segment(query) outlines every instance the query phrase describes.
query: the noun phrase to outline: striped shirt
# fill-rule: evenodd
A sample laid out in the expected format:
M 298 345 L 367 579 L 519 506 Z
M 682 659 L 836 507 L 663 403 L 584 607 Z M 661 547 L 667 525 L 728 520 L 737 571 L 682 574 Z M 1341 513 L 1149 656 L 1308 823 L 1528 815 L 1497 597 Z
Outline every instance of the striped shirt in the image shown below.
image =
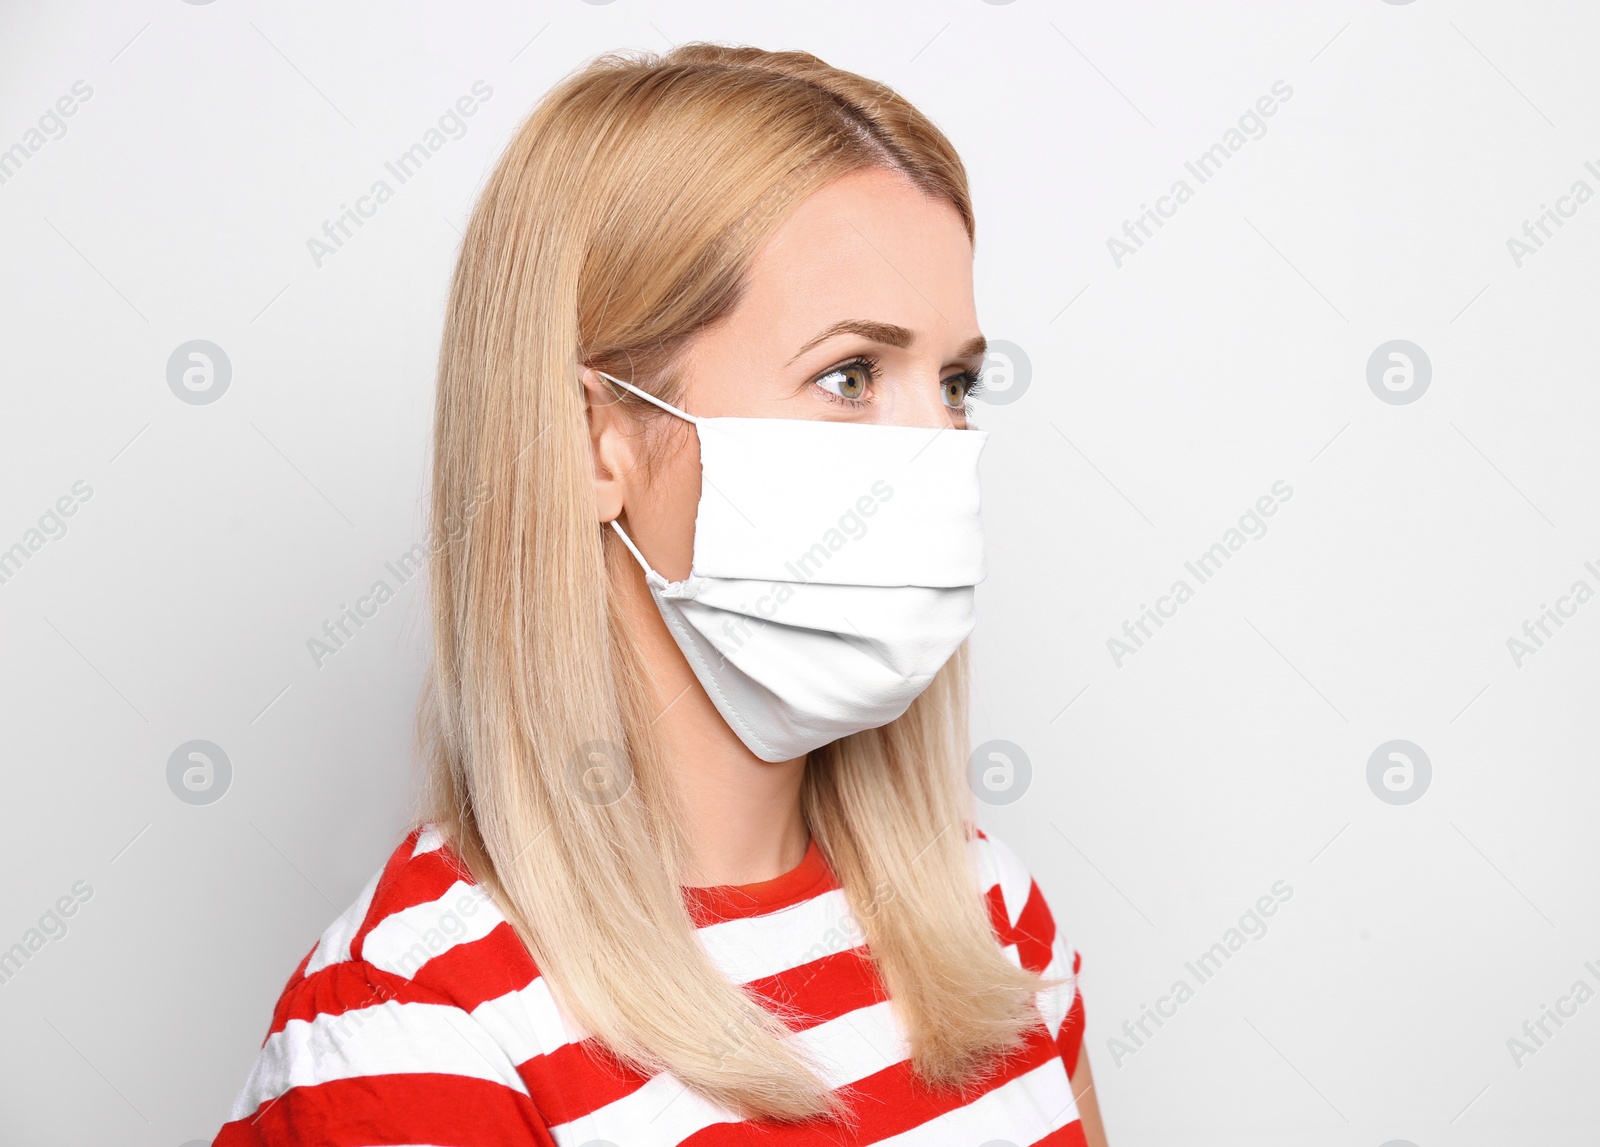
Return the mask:
M 1083 1035 L 1083 1007 L 1077 988 L 1078 955 L 1061 937 L 1037 883 L 1009 847 L 981 832 L 969 843 L 998 940 L 1014 964 L 1067 981 L 1034 997 L 1042 1020 L 981 1094 L 960 1098 L 913 1088 L 906 1041 L 863 946 L 863 932 L 814 837 L 798 867 L 761 884 L 683 889 L 699 941 L 720 971 L 761 998 L 786 1001 L 807 1017 L 788 1037 L 815 1055 L 860 1120 L 853 1138 L 841 1139 L 837 1123 L 747 1121 L 688 1090 L 671 1073 L 631 1074 L 591 1052 L 592 1042 L 564 1015 L 511 926 L 430 824 L 413 829 L 347 912 L 327 929 L 284 986 L 261 1050 L 213 1147 L 301 1147 L 586 1145 L 871 1144 L 917 1147 L 1009 1143 L 1021 1147 L 1082 1145 L 1085 1141 L 1069 1082 Z

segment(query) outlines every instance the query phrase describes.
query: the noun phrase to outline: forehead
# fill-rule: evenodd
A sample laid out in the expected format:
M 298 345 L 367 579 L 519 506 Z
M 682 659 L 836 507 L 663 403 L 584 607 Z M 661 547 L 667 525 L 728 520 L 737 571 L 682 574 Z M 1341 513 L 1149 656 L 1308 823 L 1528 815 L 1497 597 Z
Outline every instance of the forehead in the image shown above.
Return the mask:
M 946 200 L 923 192 L 897 173 L 873 168 L 839 177 L 807 198 L 766 241 L 753 262 L 746 295 L 730 319 L 760 322 L 774 339 L 796 344 L 830 323 L 844 318 L 865 318 L 900 324 L 918 332 L 968 334 L 976 329 L 972 284 L 972 247 L 956 207 Z

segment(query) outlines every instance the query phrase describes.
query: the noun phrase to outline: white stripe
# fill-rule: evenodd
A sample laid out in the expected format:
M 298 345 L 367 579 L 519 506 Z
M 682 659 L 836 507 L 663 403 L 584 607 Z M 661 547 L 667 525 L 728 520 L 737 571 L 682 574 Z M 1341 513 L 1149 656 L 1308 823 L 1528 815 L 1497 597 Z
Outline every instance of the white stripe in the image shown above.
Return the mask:
M 715 966 L 733 983 L 742 984 L 804 965 L 825 956 L 855 948 L 865 941 L 864 933 L 851 910 L 844 889 L 834 889 L 797 904 L 763 915 L 723 921 L 697 928 L 696 936 Z
M 407 908 L 384 917 L 365 937 L 362 956 L 367 963 L 405 977 L 414 977 L 422 965 L 458 945 L 482 938 L 505 920 L 481 886 L 458 880 L 437 899 Z
M 1059 933 L 1053 946 L 1051 959 L 1041 975 L 1045 978 L 1062 977 L 1067 981 L 1055 989 L 1041 989 L 1036 996 L 1037 1006 L 1053 1037 L 1058 1036 L 1065 1017 L 1077 993 L 1076 977 L 1072 970 L 1073 954 L 1061 939 Z
M 713 1124 L 742 1122 L 736 1114 L 717 1107 L 702 1096 L 689 1090 L 671 1072 L 660 1072 L 628 1095 L 579 1118 L 548 1128 L 558 1147 L 583 1147 L 593 1141 L 610 1142 L 633 1147 L 673 1147 L 690 1135 Z
M 431 1073 L 452 1074 L 500 1083 L 526 1095 L 527 1091 L 514 1067 L 490 1037 L 462 1010 L 454 1006 L 391 1001 L 334 1015 L 320 1015 L 311 1021 L 292 1019 L 263 1046 L 229 1116 L 230 1120 L 240 1120 L 293 1087 L 311 1086 L 335 1080 L 390 1074 Z
M 1015 926 L 1027 902 L 1032 884 L 1031 876 L 1025 865 L 1007 845 L 992 836 L 984 838 L 973 837 L 967 842 L 977 864 L 981 892 L 986 894 L 993 885 L 999 884 L 1010 924 Z
M 412 859 L 441 848 L 445 842 L 443 837 L 433 824 L 425 824 L 416 842 L 412 854 Z
M 1069 1125 L 1079 1117 L 1064 1063 L 1059 1056 L 1052 1056 L 1049 1062 L 985 1094 L 965 1106 L 943 1114 L 898 1135 L 877 1141 L 873 1147 L 947 1147 L 951 1144 L 977 1144 L 1000 1140 L 1022 1145 L 1033 1144 L 1055 1130 Z
M 332 964 L 349 960 L 351 942 L 365 919 L 384 871 L 381 867 L 362 890 L 353 904 L 324 931 L 305 969 L 306 977 Z M 444 845 L 444 840 L 431 823 L 423 826 L 412 853 L 413 858 L 438 849 Z
M 492 1036 L 513 1062 L 520 1065 L 539 1055 L 547 1055 L 569 1043 L 577 1043 L 589 1035 L 560 1010 L 544 978 L 540 976 L 523 988 L 483 1002 L 471 1012 L 472 1017 Z
M 597 1138 L 636 1147 L 669 1147 L 713 1124 L 741 1122 L 740 1117 L 687 1090 L 671 1072 L 661 1072 L 633 1092 L 578 1119 L 550 1128 L 560 1147 L 575 1147 Z M 787 1037 L 785 1041 L 814 1062 L 822 1078 L 832 1089 L 854 1083 L 906 1060 L 910 1047 L 888 1001 L 858 1009 Z
M 786 1041 L 799 1046 L 814 1057 L 829 1088 L 837 1088 L 855 1082 L 904 1061 L 910 1054 L 909 1044 L 888 1001 L 860 1008 L 790 1036 Z
M 382 874 L 381 869 L 364 887 L 353 904 L 324 931 L 306 966 L 304 975 L 308 976 L 332 964 L 350 960 L 350 944 L 366 917 Z

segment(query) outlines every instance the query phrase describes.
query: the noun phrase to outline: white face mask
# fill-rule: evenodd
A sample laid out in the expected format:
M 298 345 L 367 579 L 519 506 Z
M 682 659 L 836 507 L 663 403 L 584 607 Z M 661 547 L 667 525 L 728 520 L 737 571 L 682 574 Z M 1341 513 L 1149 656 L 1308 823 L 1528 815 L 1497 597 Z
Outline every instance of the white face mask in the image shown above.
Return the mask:
M 851 733 L 886 724 L 902 714 L 969 634 L 975 624 L 974 587 L 986 574 L 980 515 L 977 463 L 988 432 L 781 418 L 695 417 L 611 375 L 603 376 L 697 427 L 702 468 L 690 576 L 672 583 L 654 570 L 615 520 L 611 524 L 643 568 L 652 597 L 692 669 L 726 722 L 758 758 L 771 762 L 790 760 Z

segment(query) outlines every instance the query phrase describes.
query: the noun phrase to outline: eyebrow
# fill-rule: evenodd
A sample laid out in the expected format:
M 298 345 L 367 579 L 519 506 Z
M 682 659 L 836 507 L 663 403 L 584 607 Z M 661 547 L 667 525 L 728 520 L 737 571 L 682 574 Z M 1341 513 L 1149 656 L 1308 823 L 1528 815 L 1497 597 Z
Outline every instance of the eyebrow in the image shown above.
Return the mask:
M 900 325 L 871 320 L 845 319 L 831 325 L 806 342 L 789 362 L 791 364 L 808 351 L 830 338 L 842 333 L 854 333 L 873 341 L 900 348 L 908 347 L 914 339 L 914 333 L 909 329 Z M 983 355 L 987 349 L 987 340 L 980 333 L 959 346 L 955 358 L 967 358 Z

